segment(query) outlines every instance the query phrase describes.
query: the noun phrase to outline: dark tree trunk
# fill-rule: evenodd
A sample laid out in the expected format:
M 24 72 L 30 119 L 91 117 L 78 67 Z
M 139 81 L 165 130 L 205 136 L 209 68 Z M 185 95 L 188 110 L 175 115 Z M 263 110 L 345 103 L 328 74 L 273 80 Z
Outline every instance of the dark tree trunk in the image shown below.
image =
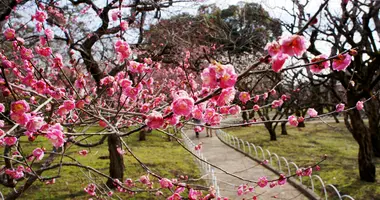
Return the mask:
M 282 122 L 281 125 L 281 135 L 288 135 L 286 127 L 286 123 L 288 122 Z
M 242 112 L 242 116 L 243 122 L 249 122 L 248 113 L 246 112 Z
M 273 125 L 272 122 L 265 122 L 264 124 L 270 135 L 270 139 L 271 141 L 275 141 L 277 140 L 276 135 L 275 129 L 274 129 L 272 125 Z
M 333 117 L 336 123 L 340 123 L 339 119 L 336 117 L 339 115 L 333 114 Z
M 117 148 L 122 146 L 120 138 L 115 134 L 108 136 L 108 146 L 110 163 L 109 168 L 110 177 L 114 179 L 118 179 L 123 182 L 123 175 L 125 167 L 124 164 L 123 159 L 123 155 L 119 154 L 117 150 Z M 110 179 L 107 182 L 107 186 L 110 188 L 115 188 L 115 185 L 113 184 L 114 180 Z
M 376 102 L 377 101 L 372 99 L 365 104 L 365 111 L 368 118 L 369 126 L 369 130 L 371 134 L 371 139 L 373 148 L 374 156 L 379 157 L 380 157 L 380 138 L 379 119 L 379 104 Z
M 375 182 L 376 176 L 376 169 L 372 159 L 373 159 L 373 151 L 371 139 L 371 133 L 365 125 L 363 120 L 361 117 L 360 112 L 356 108 L 348 112 L 348 114 L 350 117 L 351 127 L 349 127 L 353 136 L 359 145 L 359 151 L 358 155 L 360 179 L 364 181 L 371 182 Z M 348 103 L 349 107 L 354 107 L 358 99 L 354 95 L 349 92 L 347 98 L 349 102 Z
M 141 130 L 139 133 L 139 141 L 146 141 L 146 131 L 145 130 Z

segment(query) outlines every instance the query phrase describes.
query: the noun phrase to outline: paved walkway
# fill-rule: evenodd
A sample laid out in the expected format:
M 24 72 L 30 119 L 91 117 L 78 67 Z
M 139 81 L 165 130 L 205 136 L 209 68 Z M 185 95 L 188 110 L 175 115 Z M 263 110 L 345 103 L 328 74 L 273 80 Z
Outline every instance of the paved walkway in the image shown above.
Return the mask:
M 244 155 L 222 143 L 215 135 L 212 137 L 207 137 L 205 132 L 200 133 L 200 138 L 196 138 L 193 129 L 186 130 L 184 131 L 195 144 L 202 142 L 202 152 L 207 161 L 218 166 L 227 171 L 249 180 L 258 180 L 258 178 L 265 175 L 269 179 L 276 179 L 278 176 Z M 261 200 L 272 199 L 276 198 L 277 199 L 302 200 L 309 199 L 288 183 L 284 185 L 273 188 L 266 187 L 262 188 L 257 187 L 254 194 L 252 193 L 242 196 L 237 196 L 237 189 L 239 185 L 244 184 L 244 182 L 231 176 L 225 174 L 219 170 L 215 169 L 215 174 L 217 178 L 221 196 L 229 197 L 229 199 L 252 199 L 253 195 L 255 195 Z

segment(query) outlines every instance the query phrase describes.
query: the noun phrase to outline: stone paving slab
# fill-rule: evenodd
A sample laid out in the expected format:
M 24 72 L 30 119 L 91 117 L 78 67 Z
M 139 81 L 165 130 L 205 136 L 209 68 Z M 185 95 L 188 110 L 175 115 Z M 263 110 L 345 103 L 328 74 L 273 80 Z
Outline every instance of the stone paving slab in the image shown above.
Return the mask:
M 215 135 L 212 137 L 207 137 L 205 132 L 200 133 L 200 137 L 196 138 L 193 129 L 184 130 L 190 139 L 196 144 L 202 141 L 202 152 L 207 161 L 229 172 L 250 180 L 258 180 L 259 177 L 263 176 L 267 176 L 268 179 L 276 179 L 278 176 L 256 162 L 237 151 L 229 147 L 220 141 Z M 287 183 L 287 184 L 273 188 L 266 187 L 264 188 L 255 187 L 255 193 L 260 200 L 275 199 L 304 200 L 308 198 L 291 185 Z M 229 199 L 252 199 L 253 195 L 252 193 L 242 196 L 237 196 L 237 190 L 238 186 L 246 183 L 236 178 L 228 175 L 217 169 L 215 169 L 215 174 L 217 178 L 221 196 L 229 197 Z

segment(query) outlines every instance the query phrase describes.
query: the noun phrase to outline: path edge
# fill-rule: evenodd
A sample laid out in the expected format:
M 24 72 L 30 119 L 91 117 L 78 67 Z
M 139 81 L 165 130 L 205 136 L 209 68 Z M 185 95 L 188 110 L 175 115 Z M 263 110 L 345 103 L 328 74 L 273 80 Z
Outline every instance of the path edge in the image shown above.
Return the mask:
M 299 191 L 303 194 L 310 199 L 315 200 L 320 200 L 321 198 L 307 187 L 304 185 L 299 183 L 292 177 L 287 179 L 287 181 Z M 219 133 L 214 134 L 216 135 L 221 142 L 233 149 L 239 152 L 258 163 L 259 165 L 262 161 L 255 158 L 249 154 L 229 144 L 220 138 Z M 261 165 L 274 173 L 280 176 L 281 173 L 276 170 L 270 166 L 268 165 Z

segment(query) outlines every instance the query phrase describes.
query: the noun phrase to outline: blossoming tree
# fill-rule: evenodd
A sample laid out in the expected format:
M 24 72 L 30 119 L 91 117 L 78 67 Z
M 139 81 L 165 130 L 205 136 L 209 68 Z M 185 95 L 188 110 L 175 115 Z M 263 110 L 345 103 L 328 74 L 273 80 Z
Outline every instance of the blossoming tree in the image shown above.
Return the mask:
M 263 65 L 277 73 L 293 68 L 284 66 L 285 61 L 292 57 L 305 55 L 311 43 L 302 34 L 327 4 L 323 4 L 312 18 L 296 34 L 273 41 L 267 45 L 268 54 L 238 73 L 233 65 L 210 61 L 199 74 L 188 69 L 190 53 L 184 53 L 183 60 L 177 66 L 164 68 L 162 62 L 153 60 L 149 57 L 134 59 L 143 53 L 126 39 L 129 29 L 139 29 L 141 35 L 146 13 L 153 10 L 158 19 L 162 9 L 172 6 L 174 1 L 136 1 L 126 2 L 115 0 L 101 4 L 88 0 L 65 2 L 28 2 L 23 6 L 19 5 L 7 18 L 8 22 L 3 31 L 3 43 L 0 56 L 1 64 L 0 88 L 2 92 L 0 107 L 1 118 L 0 125 L 0 143 L 4 150 L 1 156 L 5 164 L 0 170 L 0 184 L 13 189 L 7 195 L 7 199 L 16 199 L 36 181 L 46 181 L 50 184 L 61 175 L 46 177 L 43 172 L 68 166 L 80 168 L 94 172 L 108 180 L 107 185 L 110 190 L 105 194 L 98 195 L 99 191 L 95 183 L 90 182 L 84 190 L 91 196 L 102 197 L 106 195 L 111 196 L 113 191 L 132 193 L 152 189 L 152 182 L 148 176 L 142 175 L 138 180 L 145 188 L 138 188 L 130 178 L 124 180 L 124 166 L 123 155 L 127 152 L 132 155 L 146 172 L 159 181 L 158 196 L 163 189 L 170 191 L 169 199 L 178 199 L 185 190 L 189 199 L 213 199 L 216 192 L 212 189 L 203 195 L 199 190 L 208 190 L 208 187 L 174 182 L 150 170 L 133 152 L 124 138 L 145 129 L 155 129 L 175 139 L 181 145 L 181 139 L 163 130 L 169 126 L 181 127 L 193 118 L 201 120 L 213 128 L 221 126 L 222 116 L 228 114 L 236 114 L 241 111 L 241 107 L 232 103 L 236 93 L 235 86 L 259 66 Z M 110 163 L 109 174 L 102 173 L 93 166 L 85 166 L 80 163 L 64 162 L 62 157 L 69 156 L 65 150 L 72 145 L 88 148 L 104 143 L 107 139 Z M 343 71 L 349 66 L 354 51 L 346 51 L 336 55 L 318 58 L 311 65 L 317 68 L 324 67 L 331 61 L 332 70 Z M 50 151 L 37 146 L 30 152 L 24 152 L 20 140 L 27 137 L 32 143 L 36 137 L 42 137 L 51 143 Z M 278 179 L 268 180 L 264 177 L 252 182 L 255 186 L 264 187 L 274 182 L 279 185 L 285 184 L 288 177 L 281 175 Z M 98 126 L 103 128 L 100 132 L 94 133 L 75 131 L 78 126 Z M 240 101 L 265 98 L 265 93 L 256 95 L 252 99 L 246 90 L 239 94 Z M 16 13 L 25 11 L 31 20 L 12 20 Z M 86 16 L 94 19 L 88 26 L 77 29 L 82 22 L 80 16 Z M 83 143 L 81 138 L 99 134 L 100 139 L 92 143 Z M 285 121 L 294 126 L 298 125 L 302 118 L 292 115 Z M 296 175 L 307 176 L 311 174 L 312 168 L 298 170 Z M 351 110 L 359 110 L 363 109 L 363 102 L 357 102 Z M 238 192 L 251 191 L 252 187 L 239 187 Z M 344 112 L 344 104 L 338 104 L 336 112 Z M 309 117 L 318 117 L 317 113 L 310 109 Z M 89 152 L 84 149 L 78 153 L 85 156 Z M 278 101 L 273 104 L 278 107 L 282 102 Z M 15 159 L 10 155 L 17 155 L 21 160 Z M 353 98 L 349 101 L 355 101 L 360 99 Z

